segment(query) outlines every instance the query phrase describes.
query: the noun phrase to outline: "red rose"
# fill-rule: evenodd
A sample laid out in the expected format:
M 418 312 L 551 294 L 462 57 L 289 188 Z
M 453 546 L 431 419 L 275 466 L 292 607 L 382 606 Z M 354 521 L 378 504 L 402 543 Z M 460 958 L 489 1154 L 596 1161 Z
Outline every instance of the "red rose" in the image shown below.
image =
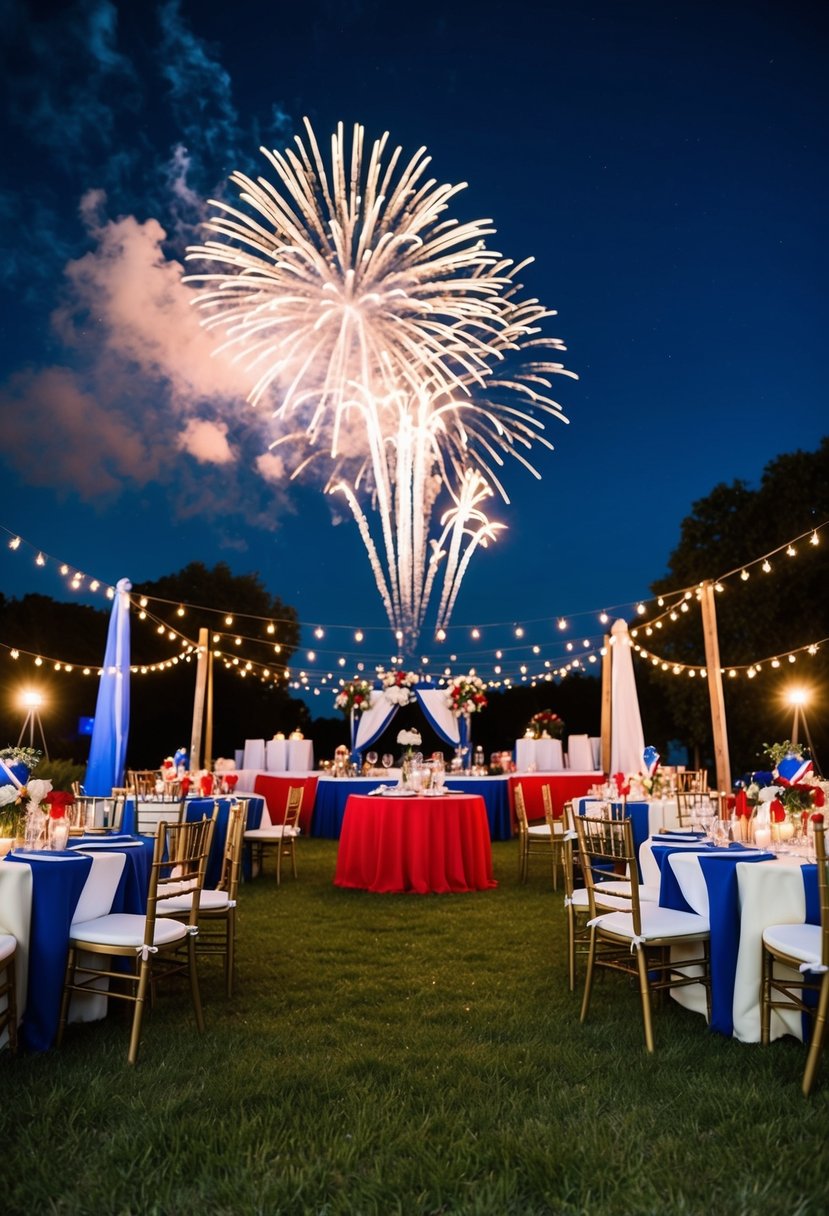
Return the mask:
M 817 807 L 823 807 L 825 804 L 825 796 L 823 790 L 819 787 L 815 786 L 813 795 L 814 799 L 814 805 Z
M 49 813 L 52 818 L 64 818 L 68 807 L 74 804 L 75 799 L 71 792 L 53 790 L 46 796 L 45 801 L 49 809 Z
M 784 821 L 786 817 L 785 809 L 783 805 L 778 799 L 774 799 L 770 805 L 770 814 L 773 822 L 780 823 Z
M 824 816 L 822 812 L 816 812 L 811 815 L 812 822 L 818 825 L 823 825 L 824 821 Z M 822 797 L 822 790 L 821 795 Z

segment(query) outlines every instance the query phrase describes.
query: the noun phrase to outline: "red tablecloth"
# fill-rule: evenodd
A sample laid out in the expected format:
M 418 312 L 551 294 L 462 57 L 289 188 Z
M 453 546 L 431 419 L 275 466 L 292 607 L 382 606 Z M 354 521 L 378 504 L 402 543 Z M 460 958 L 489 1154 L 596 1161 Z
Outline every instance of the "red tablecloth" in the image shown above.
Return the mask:
M 541 788 L 545 784 L 550 786 L 555 817 L 560 817 L 563 813 L 564 804 L 568 801 L 586 795 L 595 784 L 603 782 L 603 774 L 594 772 L 574 773 L 550 772 L 548 773 L 525 773 L 510 775 L 509 780 L 509 793 L 513 824 L 515 824 L 514 801 L 514 790 L 517 783 L 522 785 L 528 819 L 544 819 L 544 811 Z
M 392 797 L 351 795 L 347 801 L 338 851 L 334 885 L 382 893 L 446 893 L 488 889 L 498 885 L 493 878 L 489 828 L 484 800 L 480 796 L 458 794 L 439 797 Z
M 302 833 L 306 835 L 310 833 L 315 798 L 318 779 L 316 776 L 308 777 L 287 775 L 272 775 L 260 773 L 255 777 L 254 792 L 263 796 L 267 804 L 271 823 L 279 826 L 283 821 L 289 788 L 303 786 L 304 792 L 299 824 Z

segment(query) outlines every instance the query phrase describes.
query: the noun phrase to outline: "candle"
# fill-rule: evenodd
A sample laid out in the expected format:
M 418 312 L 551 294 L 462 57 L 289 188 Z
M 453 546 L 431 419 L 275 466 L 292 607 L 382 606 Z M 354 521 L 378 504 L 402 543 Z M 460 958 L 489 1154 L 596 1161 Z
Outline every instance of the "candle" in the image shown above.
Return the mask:
M 787 819 L 779 824 L 779 832 L 781 841 L 786 841 L 791 839 L 794 834 L 794 825 Z
M 62 850 L 66 848 L 68 842 L 69 830 L 69 820 L 64 818 L 52 821 L 51 839 L 50 842 L 52 850 Z
M 761 849 L 767 849 L 771 841 L 771 828 L 759 827 L 755 829 L 754 837 L 756 846 Z

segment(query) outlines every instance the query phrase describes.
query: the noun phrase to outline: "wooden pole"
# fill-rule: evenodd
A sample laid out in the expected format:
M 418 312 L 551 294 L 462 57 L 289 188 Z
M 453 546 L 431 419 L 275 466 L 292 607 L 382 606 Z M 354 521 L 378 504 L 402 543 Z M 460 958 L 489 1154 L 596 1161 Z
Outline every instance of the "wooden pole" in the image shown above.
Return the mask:
M 208 665 L 208 632 L 207 628 L 200 628 L 199 633 L 197 667 L 190 749 L 190 762 L 191 770 L 195 772 L 201 768 L 202 730 L 203 724 Z
M 601 761 L 602 769 L 605 774 L 610 775 L 612 727 L 612 651 L 610 635 L 604 635 L 604 653 L 602 659 L 601 716 Z
M 726 721 L 720 660 L 713 583 L 706 579 L 702 585 L 701 605 L 706 664 L 712 722 L 717 789 L 728 792 L 731 788 L 731 780 Z
M 208 652 L 207 681 L 207 695 L 204 754 L 204 767 L 212 772 L 213 764 L 213 727 L 214 705 L 214 656 L 212 650 Z

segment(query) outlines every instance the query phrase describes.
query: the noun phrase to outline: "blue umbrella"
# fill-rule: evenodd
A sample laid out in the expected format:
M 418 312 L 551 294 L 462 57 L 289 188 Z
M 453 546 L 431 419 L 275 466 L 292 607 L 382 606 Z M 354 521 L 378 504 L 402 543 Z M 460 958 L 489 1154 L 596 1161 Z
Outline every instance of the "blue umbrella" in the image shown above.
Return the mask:
M 99 685 L 89 758 L 84 786 L 86 793 L 93 796 L 108 796 L 113 787 L 122 787 L 129 725 L 129 685 L 130 663 L 129 609 L 131 584 L 127 579 L 120 579 L 116 586 L 116 593 L 109 625 L 105 655 Z

